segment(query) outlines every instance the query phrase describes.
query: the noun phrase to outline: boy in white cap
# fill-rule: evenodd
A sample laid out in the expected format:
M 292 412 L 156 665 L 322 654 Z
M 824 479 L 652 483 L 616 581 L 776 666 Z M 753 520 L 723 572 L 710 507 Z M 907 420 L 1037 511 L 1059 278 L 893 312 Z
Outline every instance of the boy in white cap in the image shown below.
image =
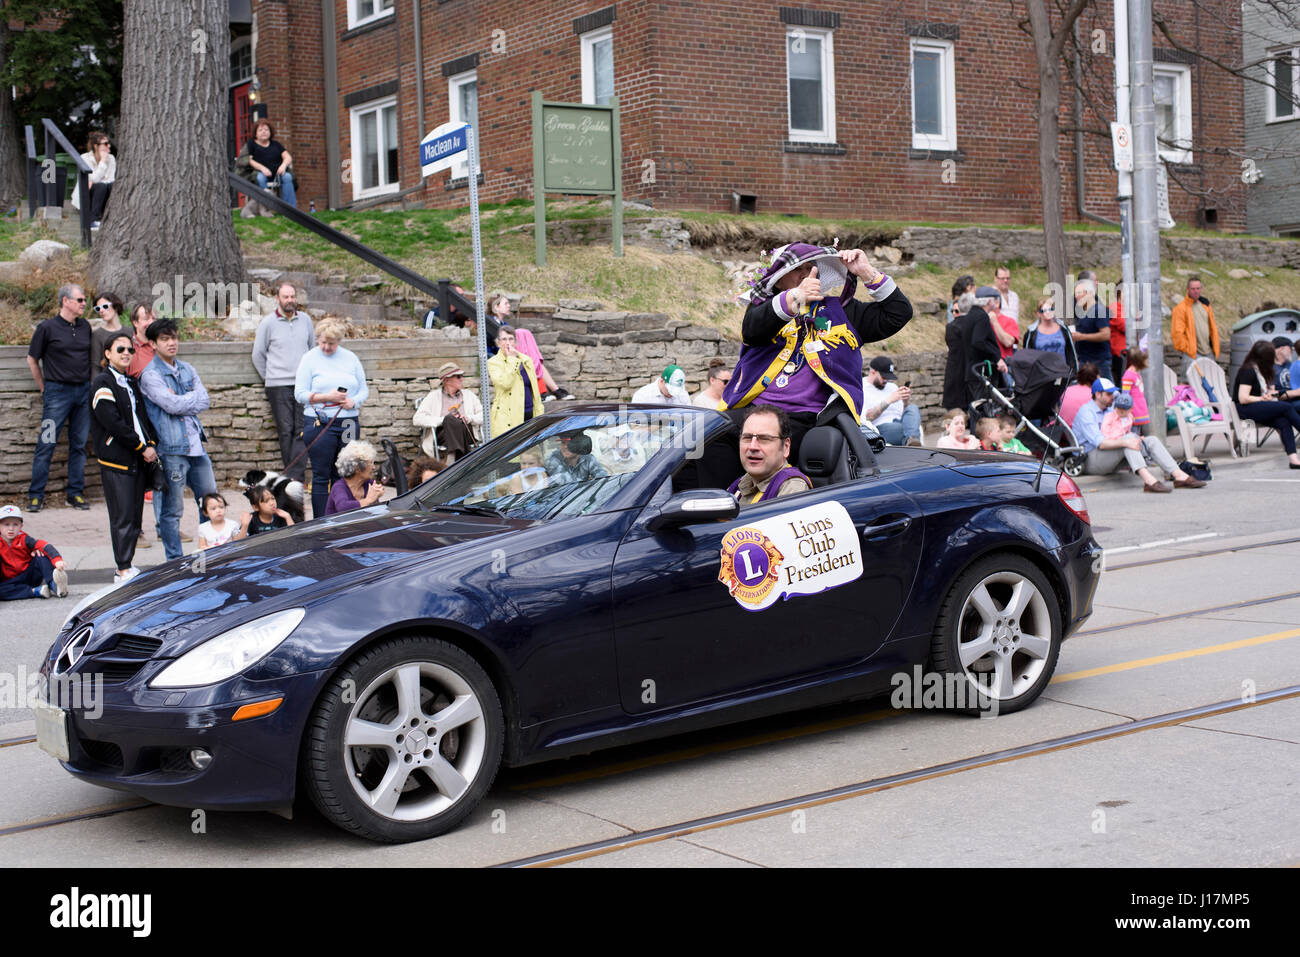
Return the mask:
M 0 508 L 0 567 L 2 574 L 0 585 L 0 600 L 13 600 L 31 598 L 67 597 L 68 593 L 68 582 L 63 560 L 53 545 L 22 532 L 23 512 L 16 506 L 8 505 Z
M 661 375 L 636 391 L 631 401 L 635 403 L 653 403 L 669 405 L 691 405 L 690 398 L 685 386 L 685 372 L 680 366 L 673 364 L 666 367 Z

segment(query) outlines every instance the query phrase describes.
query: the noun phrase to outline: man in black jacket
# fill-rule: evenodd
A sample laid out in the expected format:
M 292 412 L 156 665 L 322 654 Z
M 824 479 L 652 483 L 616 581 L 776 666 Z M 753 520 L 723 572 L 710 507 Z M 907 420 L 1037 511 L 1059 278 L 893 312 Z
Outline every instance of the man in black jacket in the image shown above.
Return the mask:
M 968 292 L 960 296 L 956 309 L 958 316 L 946 328 L 946 343 L 949 349 L 944 381 L 943 402 L 945 408 L 967 410 L 977 394 L 979 382 L 972 370 L 973 366 L 987 360 L 990 372 L 993 367 L 1002 372 L 1006 371 L 992 328 L 992 321 L 986 311 L 977 304 L 973 294 Z
M 131 334 L 124 329 L 107 343 L 105 353 L 109 366 L 95 378 L 91 388 L 92 437 L 96 455 L 101 467 L 102 481 L 109 514 L 111 538 L 117 570 L 114 582 L 125 582 L 139 573 L 132 563 L 141 528 L 144 497 L 152 464 L 158 463 L 157 438 L 137 382 L 128 375 L 135 349 Z

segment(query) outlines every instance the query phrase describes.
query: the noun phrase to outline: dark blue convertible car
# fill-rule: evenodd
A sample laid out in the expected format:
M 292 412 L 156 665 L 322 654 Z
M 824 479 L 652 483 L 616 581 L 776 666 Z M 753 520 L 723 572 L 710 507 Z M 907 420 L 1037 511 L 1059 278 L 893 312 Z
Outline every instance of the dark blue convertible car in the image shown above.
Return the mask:
M 1062 641 L 1090 614 L 1100 558 L 1081 494 L 1070 478 L 1025 457 L 870 446 L 828 424 L 807 433 L 800 454 L 813 490 L 740 509 L 725 491 L 693 488 L 694 460 L 709 441 L 736 442 L 726 417 L 706 409 L 566 404 L 480 447 L 431 481 L 383 504 L 232 543 L 148 572 L 81 608 L 68 619 L 42 666 L 51 686 L 102 675 L 102 715 L 74 706 L 38 707 L 38 739 L 77 777 L 165 804 L 214 809 L 285 809 L 304 791 L 327 818 L 353 833 L 389 843 L 431 837 L 456 826 L 488 791 L 500 764 L 522 765 L 802 707 L 889 692 L 892 677 L 920 667 L 976 690 L 1005 714 L 1031 704 L 1051 679 Z

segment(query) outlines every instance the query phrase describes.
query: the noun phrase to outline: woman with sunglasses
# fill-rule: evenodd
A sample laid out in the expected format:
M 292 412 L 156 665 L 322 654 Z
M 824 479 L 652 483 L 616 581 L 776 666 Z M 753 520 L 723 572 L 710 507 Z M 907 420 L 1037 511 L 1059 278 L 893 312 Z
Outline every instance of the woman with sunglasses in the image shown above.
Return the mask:
M 102 354 L 106 367 L 93 381 L 91 389 L 91 431 L 95 452 L 101 468 L 102 482 L 109 515 L 110 533 L 116 566 L 115 583 L 125 582 L 139 573 L 132 563 L 141 529 L 144 496 L 152 470 L 149 466 L 158 461 L 156 433 L 147 413 L 145 402 L 137 381 L 128 376 L 135 349 L 131 332 L 121 329 L 110 338 Z
M 123 328 L 120 318 L 124 310 L 121 302 L 113 293 L 101 293 L 95 297 L 91 319 L 92 330 L 92 348 L 91 352 L 92 378 L 99 372 L 103 362 L 103 358 L 109 342 Z
M 1025 333 L 1022 343 L 1023 348 L 1056 353 L 1063 356 L 1073 373 L 1077 373 L 1079 363 L 1072 336 L 1069 330 L 1058 322 L 1054 298 L 1049 296 L 1040 299 L 1036 312 L 1037 319 Z

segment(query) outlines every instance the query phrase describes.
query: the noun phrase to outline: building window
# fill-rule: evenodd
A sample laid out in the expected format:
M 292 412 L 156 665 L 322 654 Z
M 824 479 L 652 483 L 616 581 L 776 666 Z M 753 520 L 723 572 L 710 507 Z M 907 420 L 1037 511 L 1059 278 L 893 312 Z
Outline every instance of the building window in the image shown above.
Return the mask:
M 1192 149 L 1191 69 L 1186 65 L 1159 64 L 1153 67 L 1153 94 L 1159 157 L 1168 163 L 1187 164 L 1192 162 Z
M 480 160 L 475 174 L 481 173 L 481 154 L 482 146 L 478 121 L 477 94 L 477 71 L 469 71 L 448 78 L 449 120 L 455 123 L 469 123 L 473 128 Z M 468 178 L 468 150 L 451 166 L 451 179 Z
M 957 150 L 954 61 L 954 49 L 952 41 L 914 38 L 910 41 L 911 52 L 912 98 L 912 145 L 914 149 L 953 151 Z
M 836 141 L 834 102 L 835 102 L 832 31 L 803 27 L 790 27 L 786 32 L 788 92 L 788 133 L 790 141 L 832 143 Z
M 587 104 L 608 105 L 614 93 L 614 74 L 612 40 L 612 28 L 608 27 L 581 34 L 581 62 L 582 102 Z
M 348 0 L 347 4 L 348 20 L 348 28 L 352 29 L 393 15 L 394 9 L 394 0 Z
M 351 114 L 352 177 L 354 200 L 397 191 L 400 185 L 398 155 L 397 112 L 395 96 L 353 108 Z
M 252 50 L 250 37 L 240 37 L 231 41 L 230 62 L 230 86 L 238 85 L 251 79 L 253 74 Z
M 1300 48 L 1291 48 L 1271 52 L 1269 63 L 1269 88 L 1266 92 L 1268 102 L 1267 121 L 1274 122 L 1300 118 Z

